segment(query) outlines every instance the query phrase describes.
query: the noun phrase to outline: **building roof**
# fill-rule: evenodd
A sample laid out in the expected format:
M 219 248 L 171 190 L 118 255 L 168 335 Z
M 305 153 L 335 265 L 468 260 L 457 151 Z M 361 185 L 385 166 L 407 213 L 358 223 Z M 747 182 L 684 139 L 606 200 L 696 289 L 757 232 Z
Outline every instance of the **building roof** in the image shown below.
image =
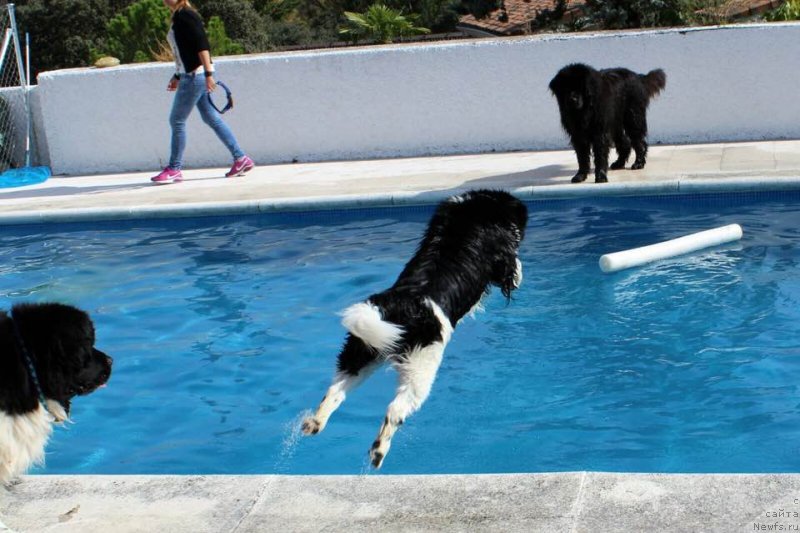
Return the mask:
M 758 15 L 765 12 L 778 7 L 786 0 L 728 0 L 719 6 L 707 9 L 706 11 L 710 12 L 724 19 L 733 19 Z
M 518 35 L 530 32 L 530 22 L 534 20 L 539 12 L 546 10 L 552 10 L 554 6 L 554 0 L 504 0 L 505 13 L 508 17 L 503 16 L 503 8 L 490 12 L 486 18 L 477 19 L 472 15 L 467 15 L 460 18 L 457 28 L 466 33 L 477 36 L 498 35 Z M 563 18 L 570 21 L 578 6 L 583 4 L 577 0 L 567 0 L 567 12 Z
M 465 33 L 475 36 L 490 36 L 517 35 L 531 32 L 530 24 L 540 12 L 554 8 L 554 0 L 504 0 L 505 14 L 502 7 L 489 13 L 485 18 L 477 19 L 472 15 L 467 15 L 460 18 L 457 28 Z M 779 7 L 786 0 L 729 0 L 714 8 L 706 8 L 700 11 L 715 15 L 722 20 L 729 20 L 758 15 L 766 11 Z M 567 11 L 562 20 L 568 22 L 579 14 L 583 5 L 583 0 L 567 0 Z

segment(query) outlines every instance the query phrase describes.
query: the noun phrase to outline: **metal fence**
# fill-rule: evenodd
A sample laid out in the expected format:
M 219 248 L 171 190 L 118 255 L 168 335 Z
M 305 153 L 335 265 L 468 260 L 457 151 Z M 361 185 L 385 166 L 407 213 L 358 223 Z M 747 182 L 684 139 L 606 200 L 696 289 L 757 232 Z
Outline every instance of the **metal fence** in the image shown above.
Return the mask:
M 25 82 L 23 58 L 20 41 L 15 25 L 13 4 L 9 4 L 0 9 L 0 172 L 13 168 L 29 165 L 29 117 L 29 96 Z

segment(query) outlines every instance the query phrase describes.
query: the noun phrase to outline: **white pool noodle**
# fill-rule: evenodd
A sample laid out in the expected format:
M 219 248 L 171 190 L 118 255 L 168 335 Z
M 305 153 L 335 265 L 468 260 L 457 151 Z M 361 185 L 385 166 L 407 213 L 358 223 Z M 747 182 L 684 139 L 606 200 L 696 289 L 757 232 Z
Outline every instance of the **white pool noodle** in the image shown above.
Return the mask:
M 705 248 L 742 239 L 742 227 L 736 223 L 726 226 L 715 228 L 647 246 L 632 249 L 608 254 L 601 256 L 599 262 L 600 267 L 603 272 L 613 272 L 658 260 L 693 252 Z

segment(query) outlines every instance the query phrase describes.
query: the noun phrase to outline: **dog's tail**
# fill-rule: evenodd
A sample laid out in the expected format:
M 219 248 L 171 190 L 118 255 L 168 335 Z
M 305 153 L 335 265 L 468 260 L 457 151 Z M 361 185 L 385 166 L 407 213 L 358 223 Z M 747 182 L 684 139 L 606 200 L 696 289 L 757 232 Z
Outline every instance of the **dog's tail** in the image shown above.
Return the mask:
M 368 301 L 350 306 L 342 312 L 342 324 L 349 332 L 360 339 L 366 344 L 383 353 L 390 351 L 399 345 L 404 331 L 402 327 L 393 323 L 384 320 L 378 307 Z
M 648 93 L 648 97 L 651 98 L 657 95 L 665 88 L 666 82 L 666 73 L 661 69 L 655 69 L 644 75 L 640 75 L 641 80 Z

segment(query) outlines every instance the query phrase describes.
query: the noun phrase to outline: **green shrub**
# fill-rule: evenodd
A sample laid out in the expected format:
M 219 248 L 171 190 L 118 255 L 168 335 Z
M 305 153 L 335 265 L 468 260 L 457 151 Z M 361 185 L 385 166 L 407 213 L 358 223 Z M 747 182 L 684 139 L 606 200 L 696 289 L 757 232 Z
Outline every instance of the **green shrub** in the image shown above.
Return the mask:
M 800 20 L 800 0 L 788 0 L 778 8 L 766 14 L 765 18 L 769 21 L 785 21 Z
M 683 21 L 681 0 L 586 0 L 584 17 L 577 21 L 577 26 L 597 26 L 608 29 L 617 29 L 668 26 L 682 25 Z
M 244 47 L 227 36 L 225 29 L 225 25 L 219 17 L 213 15 L 209 21 L 206 28 L 212 55 L 218 56 L 242 54 L 244 51 Z
M 107 54 L 119 58 L 123 63 L 153 61 L 162 49 L 169 27 L 170 11 L 164 5 L 162 0 L 139 0 L 111 19 L 107 24 L 108 38 L 106 48 Z
M 270 36 L 267 30 L 265 18 L 257 11 L 250 0 L 198 0 L 192 2 L 203 16 L 205 21 L 217 16 L 223 22 L 228 36 L 243 47 L 245 53 L 254 53 L 268 51 L 271 46 Z
M 347 25 L 340 30 L 340 35 L 355 42 L 363 38 L 369 40 L 387 44 L 406 36 L 426 33 L 430 33 L 430 29 L 414 26 L 414 16 L 405 17 L 400 11 L 389 8 L 382 4 L 376 3 L 371 6 L 363 13 L 344 12 L 347 19 Z
M 91 49 L 102 47 L 106 34 L 106 22 L 111 14 L 108 2 L 104 0 L 59 0 L 57 1 L 39 1 L 19 2 L 16 7 L 17 19 L 21 35 L 28 31 L 30 38 L 32 81 L 35 81 L 39 72 L 64 68 L 88 66 L 93 62 Z

